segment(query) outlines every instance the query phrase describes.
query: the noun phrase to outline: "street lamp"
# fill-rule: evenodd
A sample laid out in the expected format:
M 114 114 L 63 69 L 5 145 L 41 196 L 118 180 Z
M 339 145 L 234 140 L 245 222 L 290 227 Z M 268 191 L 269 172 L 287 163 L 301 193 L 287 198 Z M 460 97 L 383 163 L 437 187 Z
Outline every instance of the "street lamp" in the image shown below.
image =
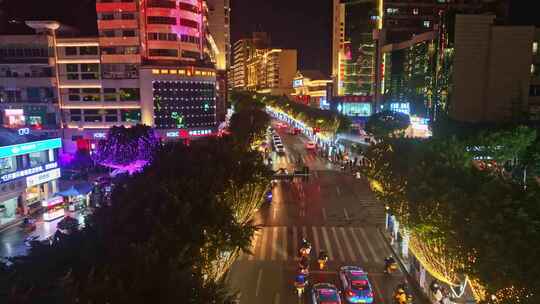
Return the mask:
M 25 24 L 33 29 L 38 33 L 43 32 L 52 32 L 53 42 L 54 55 L 55 65 L 55 72 L 56 84 L 58 100 L 59 112 L 60 110 L 61 128 L 62 132 L 64 128 L 64 123 L 63 106 L 62 97 L 60 89 L 60 82 L 58 60 L 57 44 L 56 33 L 57 29 L 60 27 L 60 23 L 56 21 L 46 20 L 40 20 L 38 21 L 25 21 Z M 64 137 L 62 133 L 62 139 Z

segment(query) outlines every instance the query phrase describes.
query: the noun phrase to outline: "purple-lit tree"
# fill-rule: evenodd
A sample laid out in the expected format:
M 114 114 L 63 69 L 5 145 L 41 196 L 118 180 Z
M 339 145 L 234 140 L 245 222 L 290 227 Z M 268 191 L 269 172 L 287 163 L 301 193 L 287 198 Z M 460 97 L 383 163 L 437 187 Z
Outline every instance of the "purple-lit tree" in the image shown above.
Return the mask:
M 105 166 L 116 167 L 128 166 L 135 163 L 147 163 L 151 161 L 156 149 L 159 145 L 159 140 L 155 135 L 153 129 L 147 126 L 140 124 L 130 128 L 125 128 L 124 126 L 112 127 L 107 134 L 107 139 L 101 141 L 98 145 L 97 151 L 94 157 L 95 161 Z

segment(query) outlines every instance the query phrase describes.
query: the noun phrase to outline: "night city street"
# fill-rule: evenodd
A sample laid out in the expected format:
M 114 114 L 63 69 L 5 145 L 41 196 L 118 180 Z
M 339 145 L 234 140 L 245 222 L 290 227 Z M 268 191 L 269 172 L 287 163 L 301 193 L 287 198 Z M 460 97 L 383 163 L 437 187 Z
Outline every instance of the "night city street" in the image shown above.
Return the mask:
M 511 304 L 540 304 L 540 17 L 531 0 L 39 0 L 0 0 L 0 304 Z
M 274 189 L 272 202 L 263 206 L 257 215 L 256 222 L 262 226 L 253 239 L 251 248 L 253 255 L 243 254 L 232 267 L 229 282 L 231 286 L 240 292 L 239 303 L 311 303 L 308 293 L 299 300 L 292 285 L 298 266 L 298 252 L 300 241 L 304 235 L 313 245 L 313 256 L 310 270 L 312 283 L 327 282 L 339 286 L 337 271 L 339 267 L 349 265 L 359 266 L 368 272 L 374 291 L 376 303 L 392 303 L 392 293 L 396 285 L 404 281 L 404 277 L 401 272 L 388 275 L 384 273 L 384 258 L 391 255 L 390 249 L 381 236 L 380 228 L 384 225 L 385 218 L 384 207 L 376 202 L 365 180 L 358 180 L 349 172 L 341 172 L 340 168 L 305 148 L 307 138 L 301 135 L 290 135 L 281 129 L 280 135 L 286 148 L 286 155 L 279 156 L 273 153 L 274 169 L 285 168 L 292 172 L 297 165 L 297 159 L 301 157 L 304 164 L 310 167 L 311 175 L 307 183 L 297 179 L 292 182 L 280 181 Z M 320 250 L 325 250 L 330 258 L 327 267 L 322 271 L 318 270 L 316 256 Z

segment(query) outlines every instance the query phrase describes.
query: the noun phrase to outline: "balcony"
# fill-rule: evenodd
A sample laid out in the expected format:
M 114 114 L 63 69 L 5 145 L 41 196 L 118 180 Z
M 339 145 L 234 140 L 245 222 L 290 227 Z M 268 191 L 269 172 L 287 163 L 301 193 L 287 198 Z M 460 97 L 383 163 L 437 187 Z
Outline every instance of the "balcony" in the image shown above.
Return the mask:
M 101 80 L 97 79 L 74 80 L 69 80 L 65 78 L 66 77 L 61 75 L 60 82 L 60 88 L 100 88 L 102 87 Z
M 126 2 L 101 3 L 97 2 L 99 3 L 96 3 L 96 9 L 97 13 L 114 12 L 118 11 L 127 12 L 135 12 L 137 11 L 137 7 L 135 2 L 130 3 Z
M 137 20 L 129 19 L 123 20 L 125 19 L 118 19 L 120 20 L 114 19 L 116 20 L 98 20 L 98 27 L 100 30 L 115 29 L 136 29 L 138 28 L 138 24 Z
M 101 62 L 104 63 L 129 63 L 136 64 L 141 62 L 141 58 L 139 54 L 114 54 L 110 55 L 102 55 L 101 58 Z
M 138 46 L 139 44 L 139 37 L 99 37 L 99 42 L 102 47 L 113 46 Z

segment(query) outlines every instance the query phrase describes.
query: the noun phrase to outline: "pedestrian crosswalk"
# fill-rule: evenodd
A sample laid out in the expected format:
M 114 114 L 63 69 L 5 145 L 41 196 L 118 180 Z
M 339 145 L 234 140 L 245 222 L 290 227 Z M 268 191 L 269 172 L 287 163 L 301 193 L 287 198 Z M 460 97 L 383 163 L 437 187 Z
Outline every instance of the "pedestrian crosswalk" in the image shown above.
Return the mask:
M 316 162 L 324 163 L 325 159 L 320 157 L 317 155 L 309 153 L 309 154 L 298 155 L 290 154 L 283 155 L 279 156 L 275 156 L 274 161 L 273 159 L 274 164 L 279 164 L 284 165 L 289 164 L 294 165 L 300 163 L 298 162 L 302 162 L 305 164 Z
M 390 255 L 390 252 L 376 228 L 345 227 L 341 226 L 273 226 L 271 227 L 263 227 L 256 232 L 252 241 L 251 248 L 251 253 L 242 253 L 238 260 L 243 261 L 287 261 L 296 259 L 299 248 L 299 242 L 304 237 L 312 243 L 313 249 L 315 255 L 322 250 L 326 251 L 330 262 L 346 262 L 379 263 L 383 261 L 385 256 Z

